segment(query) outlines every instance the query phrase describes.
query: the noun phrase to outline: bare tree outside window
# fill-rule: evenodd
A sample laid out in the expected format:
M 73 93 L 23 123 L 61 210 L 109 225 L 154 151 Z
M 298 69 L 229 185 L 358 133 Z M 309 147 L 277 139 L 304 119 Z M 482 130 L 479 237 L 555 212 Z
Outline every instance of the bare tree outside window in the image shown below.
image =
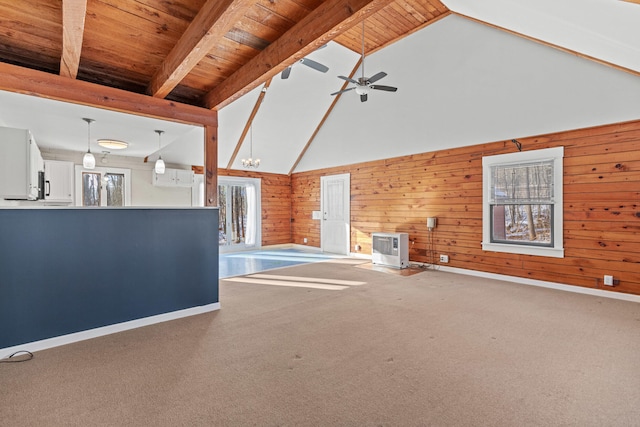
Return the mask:
M 493 214 L 492 235 L 492 242 L 520 243 L 549 246 L 553 245 L 552 231 L 553 215 L 553 160 L 540 162 L 508 165 L 496 165 L 491 168 L 492 197 L 490 203 Z

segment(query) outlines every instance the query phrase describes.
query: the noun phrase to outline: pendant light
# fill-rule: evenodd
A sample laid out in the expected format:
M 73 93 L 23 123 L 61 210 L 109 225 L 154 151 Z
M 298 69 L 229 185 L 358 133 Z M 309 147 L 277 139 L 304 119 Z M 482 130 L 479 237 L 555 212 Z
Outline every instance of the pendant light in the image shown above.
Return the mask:
M 253 148 L 252 127 L 251 125 L 250 130 L 250 157 L 247 159 L 243 159 L 241 160 L 243 167 L 248 168 L 258 168 L 260 164 L 260 159 L 253 159 L 252 148 Z
M 165 172 L 165 163 L 162 158 L 160 153 L 159 157 L 155 163 L 155 165 L 154 169 L 157 175 L 158 174 L 164 174 Z M 159 153 L 161 149 L 161 136 L 164 131 L 162 130 L 156 130 L 154 131 L 158 134 L 159 140 Z
M 82 118 L 88 125 L 88 151 L 84 154 L 83 161 L 83 167 L 87 169 L 94 169 L 96 163 L 94 155 L 90 152 L 91 130 L 91 123 L 96 120 L 88 118 Z

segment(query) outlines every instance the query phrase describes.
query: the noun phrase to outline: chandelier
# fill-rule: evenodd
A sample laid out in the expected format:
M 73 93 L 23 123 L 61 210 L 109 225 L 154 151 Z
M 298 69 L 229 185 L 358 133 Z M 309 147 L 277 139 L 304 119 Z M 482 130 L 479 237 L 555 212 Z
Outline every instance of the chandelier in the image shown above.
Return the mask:
M 244 158 L 241 160 L 243 167 L 248 168 L 258 168 L 260 164 L 260 159 L 255 159 L 254 160 L 252 150 L 253 152 L 252 125 L 250 128 L 250 156 L 248 159 L 244 159 Z

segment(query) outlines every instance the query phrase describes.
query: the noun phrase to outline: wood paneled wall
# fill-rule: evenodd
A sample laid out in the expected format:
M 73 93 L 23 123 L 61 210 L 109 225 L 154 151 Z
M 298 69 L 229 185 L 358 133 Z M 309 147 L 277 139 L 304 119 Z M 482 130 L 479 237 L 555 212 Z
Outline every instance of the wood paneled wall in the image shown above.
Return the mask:
M 482 156 L 516 152 L 515 144 L 504 141 L 401 157 L 335 168 L 293 174 L 291 179 L 292 193 L 292 243 L 301 244 L 306 236 L 309 245 L 320 246 L 319 220 L 312 220 L 312 210 L 320 210 L 320 176 L 344 173 L 351 173 L 351 249 L 360 244 L 365 255 L 371 252 L 371 232 L 408 232 L 410 240 L 410 261 L 436 263 L 439 254 L 450 255 L 449 266 L 586 287 L 640 294 L 640 147 L 640 121 L 636 121 L 520 139 L 524 151 L 560 146 L 565 146 L 564 173 L 564 239 L 565 257 L 560 259 L 482 251 Z M 438 226 L 430 237 L 425 224 L 428 216 L 438 217 Z M 620 283 L 613 288 L 602 285 L 604 274 L 613 275 Z
M 262 221 L 262 243 L 264 246 L 291 243 L 291 181 L 288 175 L 247 171 L 242 171 L 218 169 L 218 176 L 261 178 L 261 199 Z

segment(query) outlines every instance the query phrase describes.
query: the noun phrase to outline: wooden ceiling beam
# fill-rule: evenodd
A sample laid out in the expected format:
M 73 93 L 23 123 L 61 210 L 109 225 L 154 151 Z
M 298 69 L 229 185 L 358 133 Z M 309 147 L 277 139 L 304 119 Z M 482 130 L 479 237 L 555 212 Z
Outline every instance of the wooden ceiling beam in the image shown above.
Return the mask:
M 217 112 L 208 109 L 143 95 L 80 80 L 67 78 L 57 75 L 0 62 L 0 89 L 12 92 L 84 105 L 148 117 L 174 121 L 187 124 L 217 126 Z
M 81 54 L 83 39 L 87 4 L 87 0 L 62 0 L 62 30 L 63 34 L 62 41 L 62 52 L 60 66 L 60 75 L 64 77 L 75 79 L 77 76 Z
M 311 12 L 284 34 L 205 96 L 203 105 L 207 108 L 221 108 L 253 89 L 268 79 L 273 77 L 284 69 L 333 39 L 356 24 L 392 2 L 392 0 L 327 0 Z
M 208 0 L 198 13 L 178 42 L 172 49 L 152 78 L 147 88 L 147 94 L 160 98 L 165 98 L 182 80 L 215 46 L 232 28 L 242 17 L 254 3 L 254 0 Z
M 270 85 L 272 79 L 270 78 L 265 83 L 263 88 L 252 110 L 234 150 L 227 165 L 226 169 L 230 170 L 238 154 L 244 140 L 248 132 L 251 127 L 255 117 L 257 114 L 268 89 Z

